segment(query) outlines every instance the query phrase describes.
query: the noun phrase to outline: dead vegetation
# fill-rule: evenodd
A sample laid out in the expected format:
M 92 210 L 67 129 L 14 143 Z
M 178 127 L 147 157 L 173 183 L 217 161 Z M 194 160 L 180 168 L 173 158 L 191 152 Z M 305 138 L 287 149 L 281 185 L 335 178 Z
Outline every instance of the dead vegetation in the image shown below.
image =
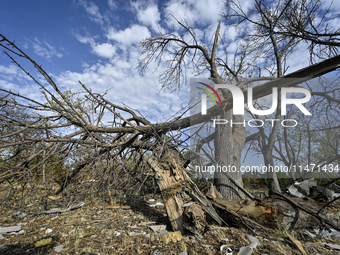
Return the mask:
M 326 236 L 310 238 L 304 232 L 306 228 L 297 228 L 292 231 L 288 231 L 273 222 L 279 219 L 279 215 L 270 215 L 271 222 L 264 227 L 257 225 L 259 216 L 251 210 L 252 202 L 240 202 L 240 207 L 236 208 L 233 203 L 227 211 L 223 208 L 215 207 L 230 226 L 218 226 L 208 219 L 204 219 L 204 215 L 198 205 L 190 209 L 186 209 L 185 214 L 191 220 L 184 223 L 186 234 L 175 240 L 163 238 L 149 228 L 150 225 L 167 224 L 170 231 L 170 224 L 164 206 L 149 207 L 149 205 L 163 200 L 160 194 L 150 194 L 142 196 L 122 196 L 112 195 L 112 200 L 116 208 L 112 208 L 107 196 L 103 197 L 90 191 L 95 187 L 94 182 L 87 184 L 88 195 L 79 198 L 84 200 L 85 205 L 78 209 L 61 213 L 47 214 L 39 214 L 43 209 L 42 199 L 44 188 L 40 186 L 36 201 L 30 200 L 28 206 L 20 209 L 20 213 L 27 213 L 26 217 L 18 215 L 14 209 L 15 205 L 1 207 L 1 215 L 0 223 L 1 227 L 20 225 L 23 232 L 14 232 L 10 234 L 3 234 L 4 239 L 0 241 L 1 254 L 55 254 L 55 248 L 62 245 L 63 249 L 61 254 L 168 254 L 178 254 L 185 251 L 189 254 L 226 254 L 226 249 L 230 248 L 236 254 L 241 248 L 250 245 L 246 235 L 257 236 L 263 245 L 255 248 L 252 254 L 301 254 L 301 246 L 306 254 L 313 254 L 325 252 L 338 252 L 325 244 L 338 244 L 339 240 L 335 237 Z M 49 196 L 49 207 L 53 208 L 57 207 L 62 208 L 65 198 L 72 195 Z M 44 240 L 52 237 L 52 244 L 39 248 L 34 248 L 37 241 Z M 316 207 L 310 200 L 293 199 L 306 207 Z M 340 205 L 336 203 L 332 205 L 333 210 L 340 210 Z M 185 197 L 184 202 L 192 202 L 191 198 Z M 72 206 L 77 201 L 69 201 Z M 140 235 L 130 236 L 132 232 Z M 280 208 L 288 206 L 282 203 Z M 117 208 L 124 205 L 125 209 Z M 267 199 L 265 203 L 271 203 Z M 59 187 L 55 186 L 54 191 Z M 241 206 L 244 211 L 240 211 Z

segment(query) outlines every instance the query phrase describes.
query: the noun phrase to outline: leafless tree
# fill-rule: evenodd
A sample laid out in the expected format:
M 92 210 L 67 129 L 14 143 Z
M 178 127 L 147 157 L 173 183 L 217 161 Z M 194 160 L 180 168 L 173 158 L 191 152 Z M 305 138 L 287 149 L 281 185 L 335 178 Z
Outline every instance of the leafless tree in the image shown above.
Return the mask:
M 252 7 L 246 10 L 238 0 L 227 0 L 226 4 L 228 8 L 224 16 L 229 24 L 238 27 L 241 25 L 246 25 L 247 29 L 243 35 L 245 40 L 252 41 L 254 50 L 256 52 L 255 59 L 262 55 L 265 58 L 270 59 L 263 64 L 259 63 L 258 68 L 266 70 L 277 77 L 282 77 L 287 71 L 287 61 L 290 55 L 294 53 L 302 41 L 310 41 L 314 44 L 328 45 L 331 52 L 336 52 L 336 33 L 329 34 L 329 44 L 325 43 L 326 34 L 317 32 L 317 28 L 325 25 L 322 21 L 328 11 L 323 13 L 323 18 L 316 26 L 318 15 L 321 11 L 321 1 L 306 1 L 280 0 L 276 2 L 270 2 L 263 0 L 257 0 Z M 269 135 L 265 135 L 263 128 L 259 133 L 259 143 L 264 159 L 266 165 L 274 165 L 273 150 L 278 135 L 280 122 L 275 122 Z M 275 173 L 268 173 L 270 190 L 281 191 Z M 317 52 L 312 45 L 310 48 L 311 55 L 316 54 L 320 57 L 329 58 L 334 55 L 325 53 L 321 56 L 321 51 Z M 281 119 L 280 99 L 279 97 L 275 119 Z M 310 30 L 312 30 L 319 35 L 317 40 L 312 40 Z
M 336 121 L 339 117 L 339 91 L 337 79 L 324 78 L 320 78 L 315 81 L 306 83 L 306 87 L 309 88 L 314 96 L 311 102 L 309 102 L 308 107 L 312 114 L 313 118 L 307 118 L 301 115 L 292 108 L 289 112 L 287 118 L 295 118 L 299 120 L 299 126 L 294 129 L 284 129 L 278 135 L 277 143 L 275 146 L 274 158 L 282 162 L 287 166 L 304 166 L 303 172 L 297 168 L 296 175 L 291 178 L 306 178 L 314 173 L 317 176 L 326 178 L 334 176 L 337 171 L 332 171 L 330 176 L 324 171 L 319 172 L 320 169 L 326 169 L 330 164 L 339 165 L 339 147 L 338 142 L 339 126 Z M 304 171 L 310 168 L 315 171 Z M 288 139 L 293 136 L 296 139 Z

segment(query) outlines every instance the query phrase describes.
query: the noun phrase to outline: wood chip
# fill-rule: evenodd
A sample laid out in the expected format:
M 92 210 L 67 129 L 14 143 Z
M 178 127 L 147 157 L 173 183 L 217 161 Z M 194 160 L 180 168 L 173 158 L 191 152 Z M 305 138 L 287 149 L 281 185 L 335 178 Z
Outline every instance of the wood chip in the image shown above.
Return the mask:
M 131 207 L 126 205 L 109 205 L 107 206 L 96 206 L 96 208 L 105 209 L 131 209 Z
M 304 249 L 300 241 L 288 233 L 288 231 L 284 229 L 285 232 L 287 236 L 295 245 L 303 255 L 307 255 L 307 254 Z

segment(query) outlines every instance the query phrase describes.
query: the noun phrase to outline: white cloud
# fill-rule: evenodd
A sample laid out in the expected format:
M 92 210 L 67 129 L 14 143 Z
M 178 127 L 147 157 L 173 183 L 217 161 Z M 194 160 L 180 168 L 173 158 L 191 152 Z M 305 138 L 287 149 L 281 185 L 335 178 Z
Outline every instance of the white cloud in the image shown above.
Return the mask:
M 304 43 L 306 42 L 301 42 L 298 47 L 295 47 L 294 52 L 294 53 L 289 56 L 288 60 L 289 68 L 286 74 L 297 71 L 298 70 L 306 67 L 310 65 L 310 55 L 308 51 L 308 44 Z
M 1 65 L 0 66 L 0 74 L 11 75 L 16 75 L 18 71 L 18 69 L 15 65 L 11 64 L 12 65 L 8 65 L 10 66 L 8 67 Z
M 0 88 L 6 90 L 11 91 L 15 93 L 20 93 L 18 94 L 23 95 L 26 97 L 39 102 L 45 102 L 45 100 L 44 96 L 41 92 L 40 86 L 33 82 L 32 81 L 26 74 L 24 74 L 24 78 L 23 80 L 20 74 L 18 76 L 16 75 L 10 75 L 13 77 L 6 77 L 7 80 L 11 80 L 12 82 L 0 79 Z M 2 93 L 0 90 L 0 94 Z M 27 76 L 28 79 L 26 79 Z
M 111 10 L 115 10 L 117 7 L 117 3 L 116 3 L 112 0 L 108 0 L 108 4 Z
M 102 44 L 98 44 L 93 46 L 93 50 L 98 56 L 106 58 L 112 58 L 114 55 L 116 51 L 116 47 L 108 43 L 104 43 Z
M 323 0 L 323 2 L 321 6 L 321 8 L 325 9 L 329 9 L 327 8 L 331 7 L 330 10 L 332 12 L 337 12 L 337 14 L 340 10 L 340 1 L 336 0 Z
M 179 20 L 185 19 L 190 25 L 194 25 L 195 23 L 203 25 L 210 24 L 221 20 L 221 16 L 219 15 L 225 6 L 223 1 L 219 0 L 212 0 L 208 1 L 202 0 L 195 1 L 197 0 L 180 1 L 182 0 L 170 0 L 166 5 L 165 9 L 173 13 L 175 17 Z M 180 26 L 170 15 L 165 19 L 169 26 L 173 26 L 178 29 Z
M 89 18 L 93 21 L 98 24 L 103 25 L 104 21 L 103 20 L 103 16 L 100 14 L 98 6 L 94 3 L 92 1 L 88 2 L 85 0 L 80 0 L 79 3 L 85 10 L 89 15 Z
M 334 18 L 334 15 L 330 14 L 331 15 L 327 15 L 329 20 L 326 21 L 328 22 L 324 22 L 322 29 L 326 29 L 326 27 L 329 33 L 332 31 L 335 31 L 339 29 L 340 15 L 336 15 L 338 16 Z
M 96 43 L 95 38 L 95 37 L 86 36 L 82 36 L 77 34 L 76 37 L 80 42 L 86 44 L 90 44 L 90 45 L 92 49 L 92 53 L 96 54 L 97 56 L 105 58 L 109 58 L 109 59 L 115 56 L 116 52 L 116 47 L 113 45 L 109 43 Z
M 224 39 L 226 42 L 235 41 L 236 37 L 238 36 L 241 29 L 240 27 L 243 27 L 242 23 L 238 28 L 229 26 L 228 27 L 223 24 L 225 23 L 221 23 L 221 35 L 224 36 Z
M 78 34 L 75 35 L 75 36 L 77 40 L 81 42 L 81 43 L 88 44 L 93 44 L 95 43 L 94 38 L 95 37 L 86 36 L 82 36 Z
M 124 30 L 122 30 L 116 31 L 113 27 L 110 29 L 108 34 L 106 35 L 108 39 L 113 40 L 122 44 L 126 46 L 135 45 L 137 45 L 140 41 L 141 40 L 147 38 L 145 37 L 150 37 L 150 33 L 147 27 L 138 25 L 132 25 L 132 26 Z
M 78 81 L 79 80 L 95 92 L 99 93 L 103 93 L 111 87 L 106 96 L 109 101 L 115 104 L 121 105 L 123 103 L 139 111 L 144 115 L 148 115 L 148 120 L 153 122 L 165 120 L 179 110 L 180 103 L 184 100 L 186 95 L 183 90 L 181 94 L 169 93 L 165 91 L 158 94 L 159 90 L 157 86 L 157 73 L 151 75 L 147 74 L 141 76 L 136 69 L 136 59 L 139 50 L 134 47 L 129 47 L 125 54 L 117 55 L 108 63 L 103 62 L 92 65 L 84 64 L 84 70 L 81 72 L 72 72 L 68 71 L 63 73 L 56 78 L 56 82 L 62 86 L 63 90 L 70 89 L 77 92 L 80 88 Z
M 57 49 L 53 46 L 52 46 L 45 41 L 43 42 L 42 43 L 39 39 L 35 38 L 35 42 L 32 42 L 32 45 L 35 53 L 41 57 L 45 58 L 50 61 L 54 55 L 55 56 L 62 59 L 63 55 L 63 54 L 57 51 Z
M 7 81 L 3 80 L 0 80 L 0 88 L 7 90 L 13 90 L 14 87 L 16 87 L 16 85 Z M 0 94 L 4 92 L 0 91 Z
M 144 3 L 140 1 L 136 1 L 138 2 L 132 2 L 131 5 L 135 10 L 137 14 L 137 18 L 139 22 L 146 26 L 151 26 L 153 29 L 157 29 L 158 22 L 160 21 L 160 12 L 159 12 L 157 4 L 153 3 L 142 4 Z

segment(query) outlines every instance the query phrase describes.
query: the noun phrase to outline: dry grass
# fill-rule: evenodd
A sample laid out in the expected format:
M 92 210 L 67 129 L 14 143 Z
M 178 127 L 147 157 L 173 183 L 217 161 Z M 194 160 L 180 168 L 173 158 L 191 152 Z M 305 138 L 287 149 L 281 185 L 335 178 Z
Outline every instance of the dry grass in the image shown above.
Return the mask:
M 163 244 L 146 226 L 139 225 L 143 222 L 155 221 L 159 223 L 168 223 L 165 208 L 152 208 L 146 205 L 148 199 L 153 198 L 157 201 L 162 201 L 160 195 L 134 196 L 112 196 L 115 204 L 122 204 L 129 205 L 132 209 L 109 209 L 110 201 L 107 195 L 98 193 L 91 193 L 91 187 L 87 187 L 88 192 L 86 196 L 82 193 L 77 197 L 75 192 L 68 191 L 58 196 L 51 194 L 48 198 L 48 209 L 59 207 L 63 208 L 84 201 L 86 206 L 76 210 L 58 214 L 38 215 L 21 219 L 13 218 L 13 212 L 19 210 L 28 214 L 37 213 L 44 210 L 42 203 L 45 190 L 43 186 L 37 184 L 34 189 L 40 191 L 33 196 L 28 196 L 23 200 L 19 192 L 0 208 L 0 226 L 3 227 L 16 225 L 22 223 L 22 228 L 25 232 L 21 234 L 4 235 L 5 239 L 0 240 L 0 247 L 4 244 L 6 248 L 1 248 L 0 254 L 55 254 L 54 247 L 62 244 L 64 248 L 61 254 L 154 254 L 156 250 L 164 254 L 178 254 L 186 250 L 190 254 L 225 254 L 225 250 L 221 253 L 220 248 L 223 243 L 222 238 L 229 238 L 227 243 L 236 253 L 241 247 L 249 244 L 246 238 L 247 234 L 255 236 L 253 232 L 243 229 L 227 227 L 218 227 L 211 224 L 210 230 L 205 233 L 202 241 L 190 236 L 186 236 L 176 243 Z M 266 253 L 271 254 L 284 254 L 288 255 L 299 254 L 296 248 L 278 231 L 274 230 L 270 232 L 258 231 L 256 234 L 264 245 L 253 250 L 253 254 L 258 255 Z M 53 238 L 53 244 L 46 247 L 34 248 L 34 244 L 38 241 L 49 237 Z M 296 232 L 296 236 L 303 243 L 316 241 Z M 321 251 L 311 248 L 310 250 L 306 249 L 307 254 L 313 254 Z M 146 233 L 135 237 L 128 236 L 130 232 Z M 328 243 L 336 243 L 336 240 L 327 240 Z M 52 229 L 52 233 L 46 233 L 46 229 Z M 54 192 L 57 187 L 49 187 Z M 24 201 L 22 207 L 19 206 L 20 201 Z M 0 196 L 4 196 L 4 192 L 0 192 Z M 137 226 L 136 230 L 130 226 Z M 144 235 L 149 233 L 150 237 Z M 20 186 L 15 188 L 20 190 Z

